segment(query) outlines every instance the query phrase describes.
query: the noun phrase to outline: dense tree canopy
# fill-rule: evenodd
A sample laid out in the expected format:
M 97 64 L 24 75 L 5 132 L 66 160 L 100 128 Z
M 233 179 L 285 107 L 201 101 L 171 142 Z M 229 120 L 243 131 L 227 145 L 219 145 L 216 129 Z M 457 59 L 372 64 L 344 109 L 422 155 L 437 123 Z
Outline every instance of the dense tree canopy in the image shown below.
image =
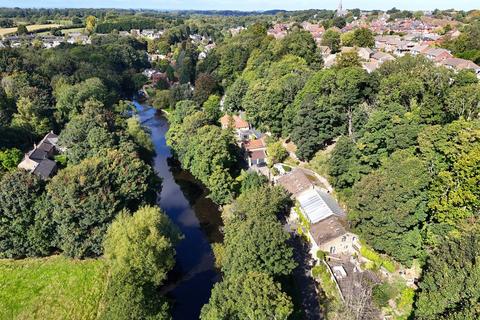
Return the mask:
M 85 159 L 77 165 L 72 165 L 61 171 L 52 180 L 47 187 L 48 198 L 53 212 L 53 218 L 58 226 L 59 246 L 68 256 L 79 257 L 100 255 L 102 251 L 102 243 L 106 229 L 118 212 L 124 209 L 134 210 L 143 203 L 154 203 L 158 184 L 153 169 L 128 151 L 110 150 L 102 157 Z
M 279 285 L 275 283 L 271 277 L 265 274 L 256 272 L 250 272 L 245 274 L 234 275 L 215 285 L 212 291 L 212 295 L 208 304 L 204 306 L 200 317 L 202 320 L 233 319 L 237 320 L 246 319 L 254 320 L 281 319 L 288 319 L 289 315 L 293 312 L 293 305 L 289 297 L 281 291 Z
M 478 224 L 474 223 L 474 226 L 469 226 L 460 234 L 454 234 L 445 237 L 439 246 L 431 253 L 423 276 L 419 285 L 418 299 L 416 303 L 415 318 L 420 319 L 443 319 L 447 320 L 468 319 L 477 319 L 480 315 L 479 305 L 480 301 L 480 290 L 478 283 L 480 276 L 479 258 L 480 252 L 480 239 L 478 229 Z
M 42 193 L 44 187 L 42 182 L 37 177 L 22 171 L 5 174 L 0 181 L 1 185 L 0 192 L 0 256 L 4 258 L 16 258 L 40 254 L 35 249 L 35 239 L 33 236 L 37 212 L 35 207 L 36 197 Z
M 376 249 L 386 253 L 403 263 L 410 265 L 413 259 L 422 256 L 422 243 L 421 228 L 427 217 L 426 207 L 427 195 L 426 188 L 428 187 L 429 179 L 424 163 L 413 155 L 410 150 L 396 151 L 378 170 L 363 178 L 353 189 L 349 217 L 357 231 Z
M 167 304 L 157 292 L 158 286 L 162 284 L 175 263 L 175 245 L 180 239 L 180 233 L 167 216 L 156 207 L 143 207 L 132 215 L 125 212 L 119 215 L 108 229 L 104 245 L 105 256 L 110 268 L 110 277 L 106 293 L 106 306 L 102 314 L 102 318 L 109 319 L 169 319 Z

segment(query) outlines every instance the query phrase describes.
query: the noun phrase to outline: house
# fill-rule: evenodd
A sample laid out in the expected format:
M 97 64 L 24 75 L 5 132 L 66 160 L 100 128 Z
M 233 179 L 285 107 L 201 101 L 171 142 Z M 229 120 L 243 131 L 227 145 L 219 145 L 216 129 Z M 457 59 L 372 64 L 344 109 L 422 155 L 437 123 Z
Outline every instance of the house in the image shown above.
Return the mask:
M 439 62 L 449 58 L 451 58 L 453 57 L 449 51 L 445 49 L 439 48 L 430 48 L 423 53 L 427 58 L 435 62 Z
M 381 64 L 388 61 L 392 61 L 396 59 L 391 55 L 387 53 L 379 52 L 377 52 L 371 56 L 371 61 L 375 61 Z
M 230 28 L 229 31 L 232 36 L 234 36 L 238 35 L 241 31 L 246 30 L 246 28 L 242 26 L 239 26 L 235 28 Z
M 321 54 L 324 58 L 330 55 L 331 53 L 331 49 L 327 46 L 318 46 L 318 48 Z
M 266 150 L 266 144 L 263 137 L 259 139 L 249 140 L 242 143 L 243 148 L 245 149 L 246 157 L 249 167 L 255 166 L 262 166 L 266 164 L 266 157 L 267 159 Z
M 283 24 L 277 23 L 279 24 L 275 24 L 272 28 L 267 31 L 267 35 L 271 35 L 272 36 L 276 39 L 279 40 L 285 38 L 288 32 L 289 26 L 285 24 Z
M 325 68 L 329 68 L 335 65 L 336 63 L 337 54 L 331 54 L 324 58 L 324 66 Z
M 347 231 L 347 223 L 345 219 L 334 215 L 332 215 L 319 222 L 311 225 L 310 234 L 313 239 L 316 246 L 315 251 L 320 250 L 329 253 L 330 255 L 343 254 L 353 254 L 358 251 L 360 246 L 359 243 L 358 236 L 352 233 Z
M 280 185 L 290 193 L 294 198 L 306 190 L 312 189 L 312 184 L 308 177 L 304 174 L 302 170 L 297 168 L 293 170 L 287 175 L 285 175 L 279 178 L 276 183 Z
M 427 45 L 421 45 L 419 44 L 415 46 L 410 51 L 412 55 L 418 55 L 422 54 L 427 51 L 430 47 Z
M 358 56 L 363 60 L 368 61 L 373 54 L 374 53 L 372 49 L 363 47 L 361 47 L 357 49 Z
M 42 139 L 38 145 L 34 145 L 34 149 L 27 153 L 22 161 L 18 166 L 18 168 L 23 169 L 37 175 L 43 179 L 47 179 L 53 176 L 57 171 L 57 167 L 56 162 L 51 159 L 62 150 L 58 146 L 58 136 L 51 132 Z
M 131 36 L 135 37 L 139 37 L 141 33 L 140 34 L 140 29 L 131 29 L 130 32 Z
M 320 250 L 334 254 L 352 254 L 359 249 L 358 237 L 347 230 L 347 225 L 345 212 L 343 211 L 333 197 L 323 190 L 315 186 L 305 174 L 302 169 L 296 168 L 292 172 L 277 179 L 277 184 L 283 186 L 294 197 L 298 204 L 298 208 L 303 215 L 307 218 L 310 224 L 308 235 L 312 243 L 313 252 Z
M 241 141 L 245 141 L 248 140 L 251 133 L 249 123 L 241 118 L 240 116 L 236 115 L 231 116 L 229 115 L 224 115 L 224 116 L 220 118 L 220 121 L 222 129 L 224 129 L 233 128 L 235 131 L 237 135 L 237 140 Z
M 377 69 L 380 65 L 381 64 L 377 61 L 366 61 L 362 62 L 362 68 L 368 72 L 369 73 L 371 73 Z
M 469 60 L 457 58 L 449 58 L 442 60 L 440 63 L 448 68 L 458 71 L 463 70 L 471 70 L 477 74 L 477 76 L 480 76 L 480 66 Z

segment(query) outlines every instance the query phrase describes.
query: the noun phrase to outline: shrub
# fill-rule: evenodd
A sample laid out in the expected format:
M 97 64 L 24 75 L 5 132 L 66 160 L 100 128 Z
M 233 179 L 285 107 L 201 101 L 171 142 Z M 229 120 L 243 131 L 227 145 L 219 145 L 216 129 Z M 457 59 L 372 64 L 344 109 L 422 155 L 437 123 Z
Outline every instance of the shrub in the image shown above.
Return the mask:
M 382 265 L 385 269 L 391 273 L 395 272 L 396 268 L 394 263 L 391 261 L 383 258 Z
M 339 299 L 338 293 L 336 285 L 334 281 L 331 277 L 330 273 L 327 269 L 327 266 L 323 263 L 320 264 L 312 268 L 312 275 L 314 278 L 319 280 L 321 284 L 321 286 L 328 298 Z
M 387 271 L 391 273 L 395 272 L 395 265 L 392 261 L 382 257 L 371 249 L 369 249 L 366 245 L 362 245 L 361 249 L 360 247 L 360 252 L 363 257 L 373 262 L 376 266 L 380 267 L 384 267 Z
M 398 293 L 395 287 L 395 286 L 392 285 L 388 283 L 384 283 L 374 287 L 372 291 L 372 297 L 374 302 L 380 307 L 384 307 L 388 306 L 388 302 L 389 300 L 394 298 Z
M 411 313 L 412 308 L 414 301 L 415 292 L 412 288 L 408 287 L 403 289 L 399 298 L 397 302 L 397 306 L 399 310 L 400 311 L 405 314 L 407 314 Z
M 327 255 L 327 253 L 321 250 L 318 250 L 316 254 L 317 258 L 321 260 L 321 261 L 325 260 L 325 259 Z
M 279 173 L 278 169 L 274 167 L 271 168 L 271 173 L 275 176 L 277 176 Z

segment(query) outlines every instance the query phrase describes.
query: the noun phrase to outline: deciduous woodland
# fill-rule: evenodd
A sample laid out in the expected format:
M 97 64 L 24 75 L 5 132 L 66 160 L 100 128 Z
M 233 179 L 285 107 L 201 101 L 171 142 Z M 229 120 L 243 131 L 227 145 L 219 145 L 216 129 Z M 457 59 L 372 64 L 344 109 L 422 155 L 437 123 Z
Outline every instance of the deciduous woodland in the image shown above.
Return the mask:
M 223 12 L 211 13 L 76 9 L 68 10 L 0 9 L 0 26 L 7 28 L 18 27 L 17 34 L 0 47 L 0 309 L 0 318 L 66 318 L 65 309 L 72 319 L 170 319 L 172 304 L 163 292 L 174 274 L 178 244 L 186 238 L 158 204 L 162 181 L 153 168 L 155 150 L 148 130 L 136 115 L 132 97 L 154 107 L 168 119 L 169 128 L 166 139 L 176 163 L 198 180 L 221 210 L 223 242 L 212 244 L 219 281 L 211 288 L 210 301 L 197 311 L 201 319 L 314 319 L 308 306 L 317 304 L 318 314 L 326 319 L 449 319 L 480 319 L 480 97 L 479 68 L 450 68 L 426 54 L 403 53 L 368 70 L 359 50 L 377 48 L 380 34 L 373 28 L 387 13 L 389 24 L 404 21 L 451 21 L 435 32 L 444 36 L 437 44 L 449 50 L 452 59 L 468 59 L 479 64 L 479 12 L 436 11 L 428 14 L 393 9 L 386 12 L 336 11 L 320 10 L 291 12 L 243 13 Z M 369 261 L 360 265 L 374 276 L 360 289 L 344 290 L 337 270 L 325 263 L 334 252 L 316 251 L 308 263 L 301 262 L 299 244 L 310 246 L 309 230 L 314 223 L 303 215 L 297 198 L 280 186 L 277 179 L 293 170 L 309 173 L 309 179 L 323 185 L 346 213 L 346 228 L 363 244 L 358 253 Z M 48 32 L 68 38 L 69 25 L 82 28 L 77 40 L 49 47 L 41 44 L 41 32 L 29 38 L 27 26 L 43 22 L 61 24 Z M 92 293 L 82 284 L 59 296 L 41 280 L 29 291 L 17 281 L 37 282 L 38 278 L 51 280 L 52 287 L 84 281 L 92 284 Z M 307 304 L 299 273 L 318 285 L 313 304 Z M 266 158 L 251 156 L 255 140 Z M 323 30 L 320 41 L 306 23 L 313 24 Z M 414 269 L 415 281 L 408 283 L 401 277 Z M 58 301 L 59 308 L 44 308 L 51 301 Z M 358 17 L 370 27 L 354 26 Z M 25 304 L 25 296 L 39 304 Z M 49 296 L 35 297 L 35 290 Z M 292 214 L 300 222 L 292 225 Z M 242 124 L 249 130 L 245 139 Z M 333 65 L 329 54 L 336 54 Z

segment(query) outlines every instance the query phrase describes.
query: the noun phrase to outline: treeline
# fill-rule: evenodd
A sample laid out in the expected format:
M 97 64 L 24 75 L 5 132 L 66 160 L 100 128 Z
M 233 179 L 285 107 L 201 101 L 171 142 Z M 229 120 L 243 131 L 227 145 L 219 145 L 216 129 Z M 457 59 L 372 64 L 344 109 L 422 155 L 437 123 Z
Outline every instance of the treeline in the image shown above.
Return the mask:
M 176 157 L 184 169 L 188 170 L 210 190 L 209 197 L 218 204 L 225 204 L 230 202 L 234 199 L 236 184 L 234 179 L 238 174 L 240 169 L 239 162 L 241 158 L 241 152 L 237 145 L 232 132 L 228 130 L 222 130 L 217 124 L 219 116 L 220 100 L 206 102 L 202 111 L 194 101 L 186 100 L 177 103 L 173 114 L 169 116 L 170 128 L 167 134 L 167 142 L 173 149 Z
M 349 208 L 349 219 L 354 229 L 376 250 L 387 254 L 408 267 L 416 260 L 424 267 L 425 275 L 420 281 L 415 316 L 421 319 L 478 317 L 478 289 L 457 271 L 464 262 L 470 271 L 478 267 L 478 261 L 474 257 L 480 251 L 472 230 L 477 230 L 480 200 L 479 177 L 480 119 L 480 87 L 475 74 L 469 71 L 454 72 L 442 67 L 438 67 L 424 58 L 407 56 L 385 64 L 376 72 L 369 74 L 360 67 L 358 59 L 341 55 L 337 67 L 321 71 L 321 62 L 313 60 L 315 49 L 308 34 L 294 29 L 284 40 L 276 41 L 266 36 L 261 27 L 255 26 L 215 48 L 209 73 L 217 78 L 226 92 L 224 108 L 231 111 L 246 111 L 248 119 L 259 129 L 270 132 L 275 136 L 293 140 L 297 147 L 297 155 L 303 160 L 310 160 L 320 150 L 335 142 L 335 147 L 325 168 L 338 192 Z M 473 243 L 469 249 L 472 258 L 455 254 L 453 249 L 466 242 Z M 427 304 L 430 298 L 451 296 L 449 303 Z M 476 292 L 472 300 L 466 292 Z M 437 263 L 444 267 L 442 273 Z M 249 41 L 253 35 L 257 41 Z
M 158 19 L 148 17 L 128 16 L 120 16 L 119 18 L 113 19 L 109 19 L 103 22 L 99 23 L 96 27 L 96 33 L 110 33 L 114 30 L 121 31 L 129 31 L 132 29 L 141 29 L 139 30 L 148 29 L 158 29 L 162 30 L 169 25 Z

